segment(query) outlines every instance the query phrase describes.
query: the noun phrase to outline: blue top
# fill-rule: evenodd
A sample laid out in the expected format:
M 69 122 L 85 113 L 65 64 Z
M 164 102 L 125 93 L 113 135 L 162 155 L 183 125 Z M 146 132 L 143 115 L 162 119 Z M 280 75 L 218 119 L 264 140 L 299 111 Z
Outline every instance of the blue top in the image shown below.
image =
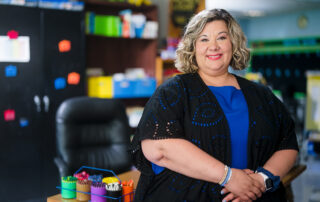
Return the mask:
M 219 87 L 209 86 L 209 88 L 213 93 L 218 101 L 227 119 L 230 130 L 231 143 L 232 159 L 231 167 L 241 169 L 247 168 L 247 145 L 249 124 L 249 120 L 247 103 L 241 90 L 239 90 L 232 86 L 227 86 Z
M 248 110 L 247 104 L 243 94 L 241 90 L 239 90 L 232 86 L 214 87 L 216 86 L 208 86 L 209 88 L 215 96 L 221 107 L 227 119 L 229 126 L 230 130 L 231 142 L 232 160 L 231 167 L 241 169 L 247 168 L 247 144 L 249 123 Z M 152 168 L 155 174 L 161 173 L 165 168 L 152 163 Z

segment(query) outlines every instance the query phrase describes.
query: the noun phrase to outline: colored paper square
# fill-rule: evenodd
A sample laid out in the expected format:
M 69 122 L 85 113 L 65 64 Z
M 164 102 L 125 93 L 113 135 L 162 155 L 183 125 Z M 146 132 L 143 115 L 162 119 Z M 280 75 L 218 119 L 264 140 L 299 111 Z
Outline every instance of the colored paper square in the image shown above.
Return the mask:
M 27 127 L 29 125 L 29 121 L 25 118 L 20 118 L 20 127 Z
M 5 76 L 8 77 L 16 77 L 17 75 L 17 67 L 13 65 L 9 65 L 5 67 Z
M 71 49 L 71 41 L 67 40 L 63 40 L 59 42 L 58 46 L 59 48 L 59 52 L 69 52 Z
M 64 89 L 66 86 L 66 79 L 62 77 L 57 77 L 59 78 L 56 78 L 54 83 L 55 89 L 59 90 L 60 89 Z
M 17 39 L 19 35 L 19 33 L 18 32 L 14 30 L 11 30 L 7 32 L 7 36 L 11 39 Z
M 15 110 L 11 109 L 8 109 L 4 111 L 4 120 L 7 121 L 11 121 L 15 120 Z
M 80 74 L 76 72 L 72 72 L 68 74 L 68 77 L 67 81 L 69 85 L 78 85 L 80 81 Z

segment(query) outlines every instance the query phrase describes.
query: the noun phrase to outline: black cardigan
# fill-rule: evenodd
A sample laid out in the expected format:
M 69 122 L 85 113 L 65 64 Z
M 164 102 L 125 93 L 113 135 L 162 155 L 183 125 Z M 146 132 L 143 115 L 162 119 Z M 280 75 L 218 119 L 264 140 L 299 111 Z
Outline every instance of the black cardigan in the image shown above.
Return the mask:
M 141 150 L 141 141 L 145 139 L 153 139 L 182 138 L 188 140 L 215 158 L 227 165 L 231 166 L 231 143 L 228 123 L 223 111 L 214 95 L 205 84 L 197 73 L 187 74 L 179 75 L 167 81 L 157 89 L 146 105 L 131 146 L 131 150 L 135 166 L 141 171 L 141 175 L 136 192 L 135 201 L 212 201 L 220 201 L 224 198 L 220 194 L 222 187 L 217 184 L 191 178 L 167 169 L 156 175 L 154 174 L 150 163 L 144 156 Z M 247 80 L 243 78 L 236 76 L 238 82 L 246 100 L 248 106 L 249 116 L 249 122 L 248 145 L 247 149 L 248 157 L 248 163 L 247 168 L 254 170 L 259 166 L 263 166 L 273 153 L 279 150 L 288 149 L 293 149 L 298 150 L 297 142 L 294 127 L 294 123 L 281 101 L 279 101 L 267 87 Z M 282 184 L 276 192 L 263 194 L 259 201 L 285 201 L 285 194 Z

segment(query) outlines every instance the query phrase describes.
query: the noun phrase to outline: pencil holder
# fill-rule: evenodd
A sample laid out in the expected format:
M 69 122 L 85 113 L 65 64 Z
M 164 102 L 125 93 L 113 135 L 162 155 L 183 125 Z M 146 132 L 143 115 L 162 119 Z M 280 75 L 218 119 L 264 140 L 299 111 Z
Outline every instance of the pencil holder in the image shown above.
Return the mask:
M 121 182 L 120 178 L 111 170 L 104 169 L 85 166 L 84 165 L 73 174 L 77 177 L 69 176 L 61 178 L 61 186 L 55 187 L 61 190 L 61 194 L 63 199 L 77 199 L 77 201 L 105 202 L 128 202 L 132 202 L 134 198 L 135 190 L 133 189 L 134 185 L 133 180 L 125 181 Z M 103 178 L 103 175 L 90 175 L 85 172 L 79 172 L 84 169 L 90 170 L 101 171 L 110 173 L 115 177 L 107 177 Z M 109 183 L 107 184 L 103 182 Z
M 85 180 L 78 180 L 76 184 L 76 190 L 77 188 L 76 197 L 78 201 L 89 201 L 91 198 L 90 192 L 91 188 L 91 181 Z M 86 193 L 81 193 L 83 192 L 88 192 Z
M 101 196 L 105 196 L 106 194 L 105 184 L 100 182 L 95 182 L 91 184 L 91 202 L 106 202 L 106 198 Z
M 133 202 L 133 180 L 131 184 L 126 182 L 123 182 L 122 187 L 122 192 L 123 202 Z
M 113 190 L 115 191 L 111 190 L 106 190 L 107 200 L 107 202 L 117 202 L 121 201 L 119 200 L 122 195 L 122 189 L 118 189 L 120 190 Z M 110 198 L 111 197 L 113 198 Z
M 65 199 L 74 198 L 76 197 L 76 186 L 77 178 L 70 176 L 66 176 L 68 177 L 62 177 L 61 180 L 61 185 L 62 189 L 61 192 L 62 198 L 67 198 Z

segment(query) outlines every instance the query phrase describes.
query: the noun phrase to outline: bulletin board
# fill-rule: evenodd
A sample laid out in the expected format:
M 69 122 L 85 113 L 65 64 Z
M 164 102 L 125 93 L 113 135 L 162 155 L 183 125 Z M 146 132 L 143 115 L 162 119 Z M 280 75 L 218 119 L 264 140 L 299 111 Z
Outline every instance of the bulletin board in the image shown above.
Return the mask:
M 306 120 L 305 126 L 306 130 L 313 130 L 320 131 L 320 71 L 308 71 L 307 74 L 307 88 L 306 109 L 306 115 L 305 122 Z
M 175 38 L 179 38 L 181 37 L 183 33 L 183 29 L 191 17 L 195 14 L 205 9 L 205 0 L 170 0 L 169 6 L 168 33 L 169 37 Z

